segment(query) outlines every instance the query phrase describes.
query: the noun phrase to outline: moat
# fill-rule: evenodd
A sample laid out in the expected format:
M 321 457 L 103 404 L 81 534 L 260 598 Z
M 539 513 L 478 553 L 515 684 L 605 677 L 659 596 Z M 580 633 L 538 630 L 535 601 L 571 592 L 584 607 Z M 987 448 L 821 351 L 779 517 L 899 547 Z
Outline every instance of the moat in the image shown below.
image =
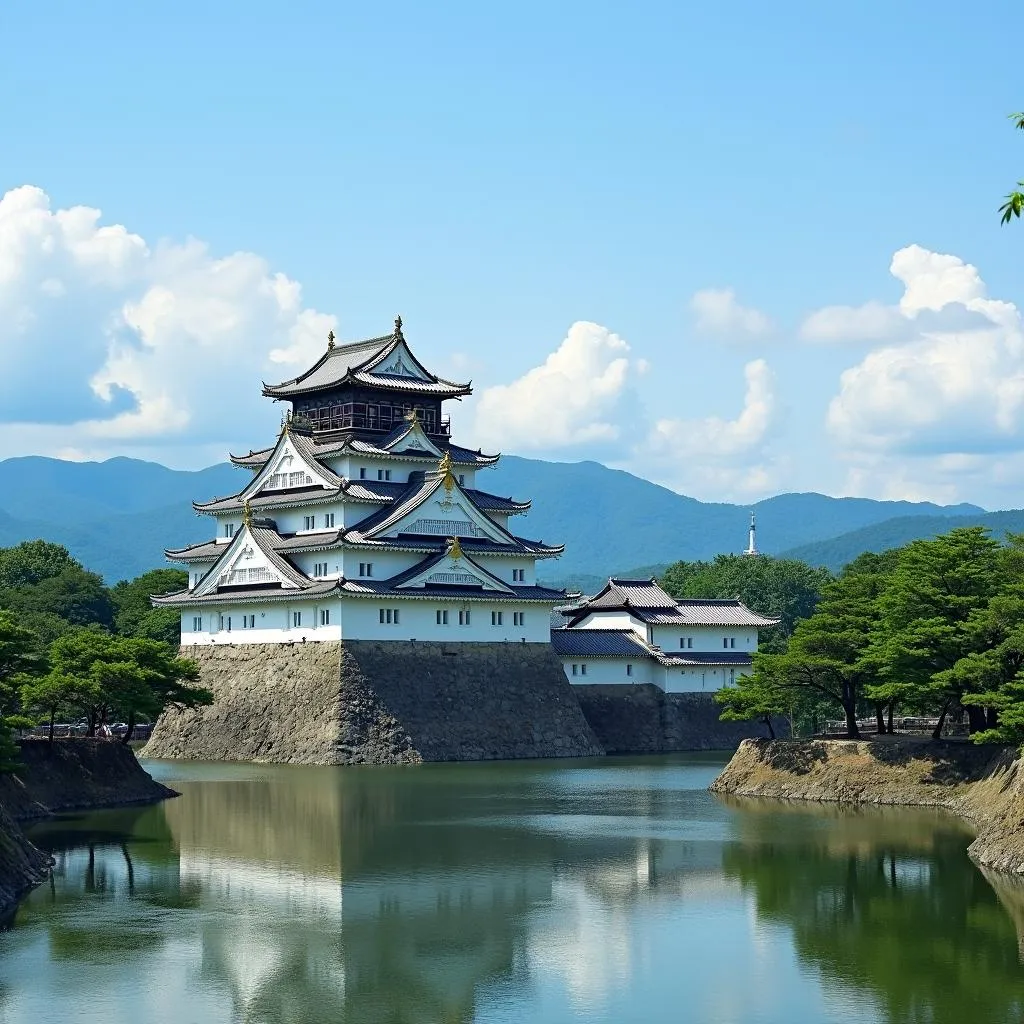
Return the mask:
M 24 900 L 0 941 L 0 1018 L 5 1024 L 94 1018 L 115 1022 L 519 1022 L 699 1022 L 703 1024 L 911 1024 L 1008 1024 L 1024 1018 L 1024 885 L 981 873 L 965 855 L 972 834 L 960 821 L 936 810 L 802 806 L 723 800 L 705 791 L 727 760 L 723 755 L 658 757 L 379 768 L 319 768 L 149 762 L 146 768 L 183 795 L 159 805 L 62 817 L 33 827 L 29 835 L 57 858 L 54 878 Z

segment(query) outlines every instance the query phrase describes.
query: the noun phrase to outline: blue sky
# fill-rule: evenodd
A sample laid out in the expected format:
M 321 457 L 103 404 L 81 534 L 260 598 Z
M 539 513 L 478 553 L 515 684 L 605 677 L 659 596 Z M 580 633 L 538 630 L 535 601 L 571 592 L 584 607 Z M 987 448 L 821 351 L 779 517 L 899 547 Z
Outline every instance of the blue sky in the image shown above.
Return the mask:
M 1024 228 L 1000 228 L 995 207 L 1024 170 L 1024 138 L 1005 117 L 1024 105 L 1024 77 L 1005 39 L 1019 15 L 1015 5 L 925 3 L 679 5 L 675 4 L 270 4 L 83 5 L 14 2 L 0 18 L 0 173 L 0 315 L 0 457 L 31 451 L 81 458 L 124 453 L 190 466 L 266 442 L 280 412 L 258 398 L 259 380 L 292 376 L 314 357 L 331 325 L 346 339 L 385 332 L 401 312 L 413 347 L 440 373 L 475 380 L 479 398 L 455 415 L 461 439 L 548 458 L 598 458 L 706 499 L 740 499 L 791 489 L 1015 505 L 1024 473 L 1024 368 L 1018 306 Z M 82 207 L 103 211 L 95 218 L 60 213 Z M 889 269 L 902 250 L 899 280 Z

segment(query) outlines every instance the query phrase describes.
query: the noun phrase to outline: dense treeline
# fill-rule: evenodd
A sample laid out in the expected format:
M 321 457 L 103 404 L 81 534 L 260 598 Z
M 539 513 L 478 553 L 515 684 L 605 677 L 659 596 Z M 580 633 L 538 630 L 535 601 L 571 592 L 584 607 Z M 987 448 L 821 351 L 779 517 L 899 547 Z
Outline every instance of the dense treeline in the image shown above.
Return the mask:
M 879 732 L 891 731 L 894 715 L 920 715 L 938 718 L 934 733 L 937 738 L 950 715 L 965 715 L 974 740 L 1024 743 L 1024 535 L 1010 535 L 1002 546 L 981 527 L 969 527 L 880 554 L 864 554 L 845 567 L 839 576 L 824 582 L 814 612 L 798 618 L 784 643 L 755 654 L 753 673 L 718 694 L 724 717 L 744 719 L 786 715 L 814 723 L 835 715 L 845 718 L 848 736 L 859 736 L 857 719 L 874 714 Z
M 186 572 L 160 568 L 110 588 L 73 558 L 63 546 L 39 540 L 0 550 L 0 767 L 9 768 L 15 752 L 12 730 L 46 722 L 52 740 L 54 723 L 65 717 L 86 722 L 87 735 L 94 735 L 111 721 L 125 721 L 124 743 L 130 741 L 136 722 L 153 720 L 165 707 L 210 703 L 210 693 L 194 684 L 199 677 L 196 663 L 178 656 L 179 620 L 176 612 L 151 607 L 149 596 L 181 589 L 187 582 Z

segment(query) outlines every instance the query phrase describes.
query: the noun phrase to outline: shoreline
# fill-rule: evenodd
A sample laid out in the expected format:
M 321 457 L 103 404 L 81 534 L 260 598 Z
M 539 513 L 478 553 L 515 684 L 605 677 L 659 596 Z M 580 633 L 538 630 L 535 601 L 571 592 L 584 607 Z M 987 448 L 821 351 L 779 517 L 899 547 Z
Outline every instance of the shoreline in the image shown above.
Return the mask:
M 967 852 L 978 866 L 1001 873 L 1024 876 L 1024 762 L 1015 748 L 932 741 L 898 736 L 871 740 L 745 740 L 709 790 L 714 793 L 776 800 L 847 804 L 935 807 L 955 813 L 973 826 L 977 833 Z
M 178 795 L 175 791 L 153 780 L 141 765 L 130 747 L 115 741 L 74 738 L 57 740 L 52 744 L 42 738 L 21 740 L 21 764 L 16 773 L 0 776 L 0 920 L 7 920 L 27 893 L 49 877 L 52 859 L 29 840 L 21 829 L 21 823 L 34 823 L 64 813 L 154 803 Z

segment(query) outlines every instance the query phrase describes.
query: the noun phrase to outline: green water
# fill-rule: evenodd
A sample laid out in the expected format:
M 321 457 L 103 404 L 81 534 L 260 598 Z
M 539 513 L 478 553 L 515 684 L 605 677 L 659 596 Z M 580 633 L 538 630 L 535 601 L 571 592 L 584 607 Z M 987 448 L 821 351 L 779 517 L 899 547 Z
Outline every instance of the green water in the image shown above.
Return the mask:
M 1024 889 L 980 873 L 965 856 L 969 835 L 956 821 L 936 813 L 896 810 L 871 812 L 721 801 L 705 792 L 722 760 L 682 756 L 626 760 L 343 769 L 150 763 L 152 772 L 182 792 L 182 797 L 154 807 L 95 813 L 51 821 L 32 833 L 58 860 L 53 880 L 26 899 L 0 943 L 0 1021 L 7 1022 L 321 1022 L 693 1022 L 697 1024 L 811 1024 L 877 1022 L 992 1024 L 1024 1020 L 1024 980 L 1018 928 L 1024 930 Z

